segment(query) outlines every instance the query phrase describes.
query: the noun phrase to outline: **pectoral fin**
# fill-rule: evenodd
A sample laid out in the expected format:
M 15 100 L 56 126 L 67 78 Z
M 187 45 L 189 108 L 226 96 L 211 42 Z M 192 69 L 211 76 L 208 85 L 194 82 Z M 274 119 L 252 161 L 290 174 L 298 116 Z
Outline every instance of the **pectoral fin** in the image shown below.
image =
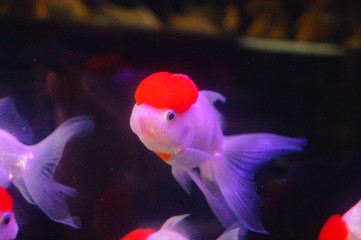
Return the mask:
M 191 180 L 189 176 L 186 171 L 183 170 L 175 167 L 172 167 L 172 173 L 173 175 L 176 180 L 189 195 L 191 194 Z
M 198 167 L 203 163 L 210 160 L 214 158 L 213 156 L 205 152 L 196 149 L 190 148 L 186 148 L 181 151 L 173 156 L 171 160 L 172 160 L 171 165 L 178 166 L 181 168 L 188 170 Z

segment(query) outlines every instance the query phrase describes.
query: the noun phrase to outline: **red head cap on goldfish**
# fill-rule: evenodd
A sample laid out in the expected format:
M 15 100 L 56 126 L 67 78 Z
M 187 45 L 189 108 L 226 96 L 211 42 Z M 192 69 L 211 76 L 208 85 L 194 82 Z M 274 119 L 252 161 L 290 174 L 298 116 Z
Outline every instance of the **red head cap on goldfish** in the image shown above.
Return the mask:
M 159 72 L 151 75 L 144 79 L 139 85 L 136 90 L 135 95 L 135 99 L 137 104 L 139 105 L 144 103 L 153 107 L 160 109 L 171 109 L 178 113 L 186 112 L 197 100 L 198 96 L 198 90 L 194 83 L 187 75 L 179 74 L 172 74 L 168 72 Z
M 1 212 L 8 211 L 12 211 L 13 205 L 12 200 L 10 196 L 6 190 L 4 188 L 0 187 L 0 210 Z

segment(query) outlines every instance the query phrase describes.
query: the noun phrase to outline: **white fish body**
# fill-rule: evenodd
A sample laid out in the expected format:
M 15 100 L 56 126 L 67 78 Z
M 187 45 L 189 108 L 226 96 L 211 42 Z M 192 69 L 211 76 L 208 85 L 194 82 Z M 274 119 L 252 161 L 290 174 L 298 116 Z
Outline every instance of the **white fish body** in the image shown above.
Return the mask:
M 224 102 L 226 98 L 217 92 L 207 91 L 199 91 L 198 99 L 187 111 L 177 114 L 171 109 L 160 109 L 144 104 L 135 104 L 130 120 L 130 126 L 147 148 L 156 153 L 172 166 L 172 174 L 183 188 L 190 194 L 190 180 L 193 180 L 204 194 L 211 209 L 223 225 L 227 228 L 231 226 L 248 229 L 257 232 L 266 233 L 261 221 L 261 213 L 258 206 L 259 198 L 256 192 L 256 186 L 254 182 L 254 176 L 258 169 L 272 159 L 287 153 L 301 151 L 306 143 L 304 139 L 292 138 L 265 133 L 224 136 L 222 129 L 221 116 L 213 104 L 217 100 Z
M 14 104 L 11 98 L 2 98 L 0 104 L 0 186 L 7 188 L 11 182 L 16 186 L 26 200 L 30 203 L 36 205 L 45 212 L 50 219 L 79 229 L 80 224 L 79 219 L 70 215 L 69 208 L 67 202 L 68 197 L 74 196 L 78 192 L 74 189 L 56 182 L 53 178 L 54 173 L 61 158 L 64 149 L 67 143 L 74 137 L 90 132 L 93 128 L 93 123 L 89 117 L 84 116 L 80 116 L 69 119 L 62 124 L 52 133 L 40 143 L 33 145 L 27 145 L 19 141 L 18 138 L 29 141 L 29 127 L 21 116 L 16 113 Z M 15 126 L 20 123 L 18 127 Z

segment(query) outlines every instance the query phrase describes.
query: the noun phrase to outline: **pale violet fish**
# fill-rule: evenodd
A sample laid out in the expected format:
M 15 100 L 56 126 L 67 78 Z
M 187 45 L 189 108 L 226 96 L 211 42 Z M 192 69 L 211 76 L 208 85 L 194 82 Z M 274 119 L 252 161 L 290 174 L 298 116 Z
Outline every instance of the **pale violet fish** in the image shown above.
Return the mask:
M 254 181 L 255 174 L 260 167 L 273 159 L 288 153 L 301 151 L 306 144 L 304 139 L 286 137 L 265 133 L 245 134 L 229 136 L 223 135 L 221 115 L 212 104 L 216 101 L 225 102 L 225 97 L 214 91 L 199 91 L 192 81 L 186 75 L 161 72 L 150 75 L 139 84 L 135 94 L 136 103 L 131 114 L 130 125 L 132 130 L 149 150 L 153 151 L 172 167 L 172 174 L 185 191 L 191 193 L 190 180 L 194 181 L 203 193 L 211 209 L 219 220 L 226 228 L 235 227 L 245 228 L 256 232 L 267 233 L 262 224 L 259 204 L 260 199 L 256 192 L 256 185 Z
M 329 217 L 326 222 L 322 228 L 318 238 L 318 240 L 327 240 L 331 239 L 344 240 L 361 240 L 361 200 L 360 200 L 343 215 L 336 214 Z
M 193 226 L 185 222 L 185 218 L 189 216 L 189 214 L 182 214 L 184 215 L 179 215 L 171 217 L 165 221 L 159 230 L 149 229 L 150 228 L 144 229 L 138 229 L 134 230 L 119 240 L 195 240 L 199 239 L 198 233 L 193 227 Z M 234 230 L 224 232 L 221 236 L 215 240 L 236 240 L 240 239 L 239 236 L 239 228 L 232 229 Z
M 15 218 L 13 211 L 13 202 L 11 197 L 7 191 L 4 188 L 0 187 L 0 240 L 12 240 L 16 238 L 18 231 L 18 225 Z
M 69 197 L 76 196 L 77 190 L 59 183 L 54 180 L 53 175 L 62 156 L 66 144 L 73 138 L 92 131 L 94 125 L 91 119 L 86 116 L 79 116 L 69 119 L 63 123 L 57 128 L 47 137 L 39 143 L 32 145 L 27 145 L 22 142 L 28 142 L 31 137 L 31 131 L 29 126 L 26 122 L 16 111 L 14 102 L 10 97 L 0 99 L 0 186 L 7 188 L 11 183 L 15 185 L 21 193 L 24 198 L 30 203 L 38 206 L 50 219 L 76 228 L 80 228 L 80 221 L 78 217 L 71 217 L 67 201 Z

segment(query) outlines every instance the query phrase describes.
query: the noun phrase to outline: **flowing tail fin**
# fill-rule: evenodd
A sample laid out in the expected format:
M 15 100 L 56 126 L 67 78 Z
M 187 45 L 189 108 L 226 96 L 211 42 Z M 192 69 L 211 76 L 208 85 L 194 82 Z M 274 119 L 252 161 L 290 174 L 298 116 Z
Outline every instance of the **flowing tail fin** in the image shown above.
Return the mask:
M 76 217 L 71 217 L 67 201 L 67 198 L 75 196 L 78 192 L 73 188 L 69 187 L 56 182 L 53 177 L 66 145 L 72 138 L 88 133 L 93 129 L 94 125 L 91 119 L 86 116 L 78 116 L 67 120 L 45 139 L 36 145 L 30 147 L 33 157 L 27 161 L 26 167 L 23 173 L 23 181 L 28 192 L 30 194 L 33 201 L 48 217 L 54 221 L 62 223 L 76 228 L 80 228 L 80 219 Z
M 306 144 L 306 140 L 302 139 L 285 137 L 272 134 L 261 133 L 257 134 L 248 134 L 225 137 L 222 154 L 214 163 L 214 171 L 216 176 L 215 180 L 223 196 L 226 203 L 238 220 L 240 224 L 248 229 L 256 232 L 267 233 L 262 225 L 260 209 L 258 205 L 259 201 L 259 197 L 256 192 L 256 185 L 254 181 L 254 177 L 258 169 L 263 165 L 275 158 L 288 153 L 301 151 Z M 229 214 L 224 213 L 225 217 Z

